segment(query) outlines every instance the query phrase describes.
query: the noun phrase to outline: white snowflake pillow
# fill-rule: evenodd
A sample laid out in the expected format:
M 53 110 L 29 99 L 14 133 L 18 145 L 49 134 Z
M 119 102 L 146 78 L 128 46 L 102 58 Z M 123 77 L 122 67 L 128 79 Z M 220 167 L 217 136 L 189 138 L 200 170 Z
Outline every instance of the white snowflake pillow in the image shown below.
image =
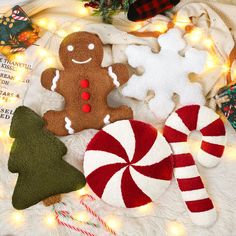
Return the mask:
M 153 53 L 150 47 L 146 46 L 141 46 L 131 45 L 127 47 L 126 52 L 128 59 L 128 63 L 134 68 L 142 66 L 144 68 L 144 72 L 141 76 L 137 75 L 133 75 L 128 82 L 126 87 L 122 91 L 122 95 L 142 100 L 146 98 L 149 91 L 153 91 L 155 95 L 149 102 L 149 107 L 158 119 L 162 120 L 166 119 L 176 106 L 172 98 L 174 94 L 178 94 L 180 98 L 180 105 L 189 105 L 193 104 L 204 105 L 205 101 L 203 94 L 201 85 L 198 83 L 191 83 L 188 77 L 190 73 L 196 73 L 198 74 L 203 73 L 207 58 L 207 52 L 190 47 L 187 48 L 187 43 L 183 38 L 183 34 L 180 29 L 175 28 L 162 35 L 157 39 L 161 49 L 159 53 Z M 185 50 L 184 56 L 180 55 L 180 51 Z

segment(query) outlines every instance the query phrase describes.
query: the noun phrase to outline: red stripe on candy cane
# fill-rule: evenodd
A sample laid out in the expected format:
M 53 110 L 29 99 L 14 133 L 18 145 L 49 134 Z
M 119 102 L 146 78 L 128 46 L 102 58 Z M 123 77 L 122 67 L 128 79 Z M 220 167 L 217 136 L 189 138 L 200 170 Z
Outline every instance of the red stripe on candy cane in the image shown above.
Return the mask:
M 203 199 L 194 201 L 186 201 L 186 204 L 188 208 L 191 212 L 201 212 L 208 211 L 214 208 L 212 201 L 208 198 L 207 199 Z
M 191 154 L 189 153 L 185 153 L 187 154 L 174 155 L 174 159 L 175 167 L 182 167 L 194 165 L 195 163 L 193 159 Z
M 169 134 L 167 137 L 165 137 L 169 143 L 176 142 L 185 142 L 187 141 L 187 137 L 189 137 L 185 134 L 170 127 L 169 126 L 165 126 L 165 132 Z
M 187 107 L 183 107 L 183 108 L 176 111 L 176 112 L 181 119 L 182 121 L 189 130 L 190 131 L 196 130 L 197 126 L 198 119 L 198 115 L 200 107 L 201 106 L 189 106 Z M 190 120 L 188 116 L 186 116 L 186 112 L 187 112 L 192 115 Z
M 212 123 L 200 130 L 203 136 L 221 136 L 225 135 L 226 132 L 225 129 L 224 125 L 222 125 L 222 121 L 220 118 L 216 120 L 212 122 Z
M 12 18 L 16 20 L 23 21 L 27 21 L 28 19 L 28 17 L 21 16 L 17 15 L 21 12 L 18 10 L 14 10 L 12 14 Z
M 14 48 L 10 50 L 11 53 L 24 52 L 25 50 L 25 48 L 24 47 L 20 47 L 18 48 Z
M 224 150 L 225 147 L 221 145 L 213 144 L 208 142 L 202 141 L 201 148 L 204 151 L 216 157 L 220 157 L 218 158 L 222 157 Z
M 195 177 L 186 179 L 177 179 L 178 184 L 181 191 L 190 191 L 204 188 L 204 185 L 202 181 L 200 176 Z
M 197 158 L 200 163 L 201 164 L 206 167 L 212 167 L 219 163 L 220 158 L 223 154 L 225 142 L 225 128 L 223 122 L 215 112 L 207 107 L 196 105 L 192 105 L 181 108 L 171 115 L 167 120 L 164 129 L 164 135 L 165 137 L 172 147 L 174 163 L 174 173 L 183 199 L 193 222 L 198 225 L 205 226 L 209 226 L 215 222 L 217 215 L 213 204 L 207 193 L 194 161 L 193 157 L 190 152 L 187 141 L 188 136 L 193 130 L 197 130 L 201 132 L 203 137 L 200 150 Z M 180 131 L 184 129 L 184 133 Z

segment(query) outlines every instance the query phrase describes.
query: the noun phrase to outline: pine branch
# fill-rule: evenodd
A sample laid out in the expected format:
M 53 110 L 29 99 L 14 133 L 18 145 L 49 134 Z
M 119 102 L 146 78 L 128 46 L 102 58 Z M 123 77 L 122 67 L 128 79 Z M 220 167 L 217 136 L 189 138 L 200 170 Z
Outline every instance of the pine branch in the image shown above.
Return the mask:
M 111 23 L 112 21 L 112 17 L 116 14 L 120 13 L 121 12 L 127 12 L 129 8 L 129 6 L 136 0 L 82 0 L 80 1 L 85 2 L 84 6 L 86 7 L 90 7 L 94 9 L 94 14 L 92 15 L 98 15 L 102 17 L 103 21 L 107 23 Z

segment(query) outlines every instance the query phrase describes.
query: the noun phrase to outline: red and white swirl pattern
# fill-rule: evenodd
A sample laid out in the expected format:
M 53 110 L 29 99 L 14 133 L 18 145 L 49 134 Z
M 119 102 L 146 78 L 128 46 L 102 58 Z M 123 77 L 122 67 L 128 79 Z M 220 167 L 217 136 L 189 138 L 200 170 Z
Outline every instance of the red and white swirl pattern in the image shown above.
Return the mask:
M 85 153 L 84 162 L 84 170 L 87 182 L 96 195 L 108 203 L 114 206 L 132 208 L 141 206 L 153 201 L 157 201 L 159 197 L 168 187 L 172 178 L 173 171 L 172 160 L 172 152 L 170 147 L 163 136 L 152 126 L 142 122 L 133 120 L 126 120 L 116 122 L 107 126 L 97 133 L 89 144 Z
M 224 124 L 218 115 L 212 110 L 204 106 L 194 105 L 181 108 L 172 114 L 167 120 L 164 130 L 164 136 L 170 144 L 172 148 L 174 160 L 174 174 L 177 180 L 183 199 L 184 200 L 191 218 L 196 225 L 209 226 L 215 222 L 217 214 L 211 199 L 209 197 L 199 173 L 192 155 L 191 154 L 187 141 L 190 133 L 196 130 L 201 132 L 202 136 L 201 148 L 198 153 L 197 159 L 202 166 L 210 168 L 215 166 L 219 163 L 224 151 L 226 140 Z

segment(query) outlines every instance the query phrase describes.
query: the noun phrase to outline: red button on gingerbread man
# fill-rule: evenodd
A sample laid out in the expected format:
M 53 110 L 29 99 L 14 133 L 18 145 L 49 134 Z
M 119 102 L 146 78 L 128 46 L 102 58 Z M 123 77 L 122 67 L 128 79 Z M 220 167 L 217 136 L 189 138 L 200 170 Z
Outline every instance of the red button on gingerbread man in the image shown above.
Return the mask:
M 130 119 L 133 117 L 133 112 L 129 107 L 123 106 L 116 108 L 112 108 L 107 105 L 107 97 L 111 90 L 127 82 L 129 78 L 127 67 L 122 64 L 115 64 L 105 68 L 101 67 L 103 56 L 103 48 L 102 43 L 97 35 L 86 32 L 77 32 L 66 37 L 60 45 L 59 54 L 64 70 L 60 70 L 53 68 L 47 69 L 42 73 L 41 82 L 44 88 L 61 94 L 65 99 L 65 107 L 63 111 L 49 111 L 44 114 L 44 118 L 46 122 L 46 128 L 57 136 L 64 136 L 78 132 L 88 128 L 98 129 L 102 128 L 105 124 L 119 120 Z

